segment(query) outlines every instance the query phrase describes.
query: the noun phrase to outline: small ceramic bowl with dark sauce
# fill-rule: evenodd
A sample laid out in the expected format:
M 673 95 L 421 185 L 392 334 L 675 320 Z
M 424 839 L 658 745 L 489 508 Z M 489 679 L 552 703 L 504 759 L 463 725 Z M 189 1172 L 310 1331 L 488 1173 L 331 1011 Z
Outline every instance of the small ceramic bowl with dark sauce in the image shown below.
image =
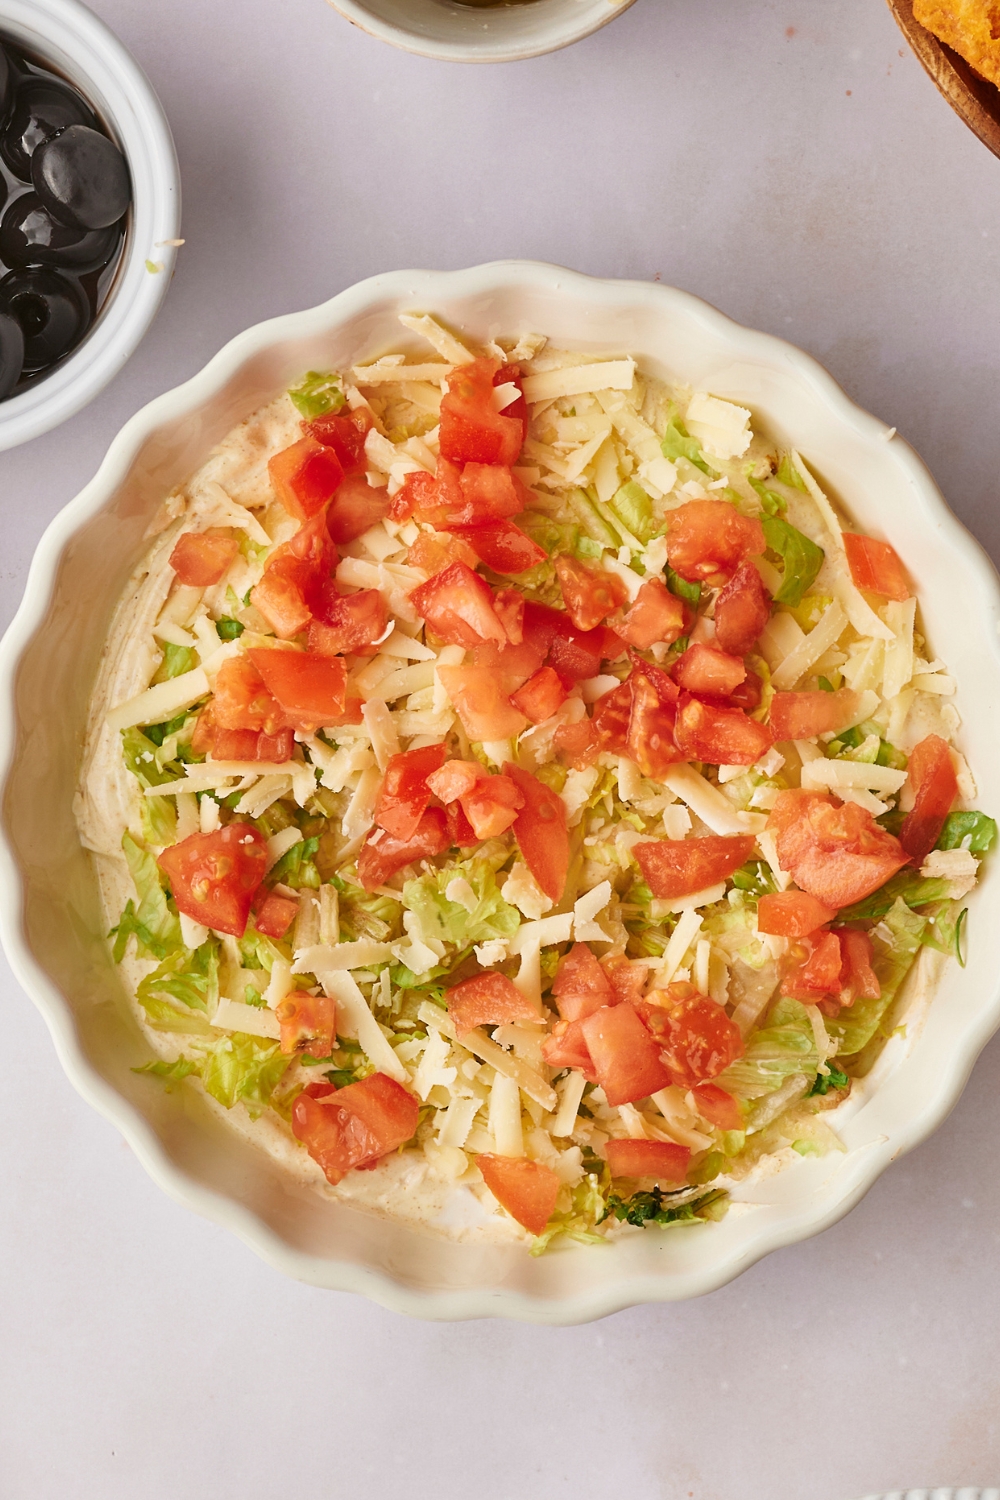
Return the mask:
M 117 38 L 79 0 L 0 0 L 0 449 L 10 448 L 49 430 L 80 410 L 110 381 L 134 351 L 155 316 L 169 283 L 180 239 L 180 178 L 169 126 L 148 80 Z
M 364 31 L 404 50 L 443 60 L 466 62 L 495 62 L 520 60 L 557 50 L 593 33 L 623 13 L 635 0 L 330 0 L 336 10 Z

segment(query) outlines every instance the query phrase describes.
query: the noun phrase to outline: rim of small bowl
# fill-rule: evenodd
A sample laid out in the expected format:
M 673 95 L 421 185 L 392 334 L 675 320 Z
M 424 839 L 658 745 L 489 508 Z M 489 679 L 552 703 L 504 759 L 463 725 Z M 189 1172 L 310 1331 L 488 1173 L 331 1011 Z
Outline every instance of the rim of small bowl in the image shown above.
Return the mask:
M 16 977 L 45 1018 L 61 1062 L 77 1092 L 117 1126 L 154 1180 L 176 1200 L 235 1233 L 269 1264 L 299 1280 L 326 1288 L 359 1293 L 392 1310 L 439 1321 L 492 1316 L 563 1325 L 589 1321 L 633 1305 L 690 1298 L 725 1285 L 771 1251 L 804 1240 L 837 1222 L 862 1198 L 888 1164 L 926 1138 L 954 1107 L 975 1061 L 1000 1022 L 1000 980 L 947 1057 L 942 1058 L 935 1089 L 899 1122 L 895 1131 L 865 1145 L 834 1199 L 791 1204 L 782 1220 L 750 1229 L 739 1249 L 715 1266 L 665 1275 L 634 1273 L 572 1295 L 544 1297 L 493 1287 L 427 1290 L 408 1286 L 386 1271 L 296 1250 L 238 1201 L 192 1181 L 167 1155 L 150 1122 L 106 1081 L 84 1055 L 67 1001 L 37 961 L 22 930 L 22 877 L 4 829 L 0 824 L 0 937 Z M 949 509 L 917 454 L 884 423 L 855 404 L 815 359 L 782 339 L 744 327 L 695 295 L 661 284 L 598 278 L 537 261 L 501 261 L 452 272 L 401 271 L 370 277 L 316 307 L 263 322 L 234 337 L 197 375 L 137 411 L 114 439 L 94 479 L 53 519 L 37 546 L 20 607 L 0 644 L 0 798 L 4 793 L 16 746 L 14 687 L 20 659 L 46 614 L 61 557 L 77 531 L 101 511 L 127 474 L 140 450 L 162 424 L 192 413 L 219 392 L 246 362 L 279 341 L 322 332 L 394 295 L 430 306 L 510 288 L 542 291 L 554 297 L 566 292 L 615 305 L 667 302 L 693 322 L 726 339 L 735 353 L 752 354 L 773 368 L 791 369 L 836 418 L 868 441 L 891 442 L 892 456 L 934 524 L 945 531 L 978 585 L 994 641 L 1000 626 L 1000 585 L 988 555 Z
M 369 35 L 411 53 L 439 60 L 467 63 L 508 62 L 524 60 L 559 50 L 587 37 L 616 19 L 634 4 L 636 0 L 592 0 L 583 14 L 575 19 L 564 1 L 562 12 L 554 16 L 548 28 L 539 37 L 523 30 L 519 38 L 517 21 L 530 22 L 533 16 L 517 17 L 506 11 L 499 17 L 484 18 L 482 25 L 486 35 L 477 41 L 462 39 L 448 41 L 438 36 L 428 35 L 415 27 L 400 25 L 382 17 L 364 0 L 327 0 L 339 13 Z M 555 0 L 536 0 L 551 5 Z M 490 33 L 490 25 L 501 29 Z
M 13 448 L 61 424 L 88 404 L 117 374 L 137 348 L 156 315 L 169 286 L 178 247 L 163 243 L 180 237 L 180 172 L 165 112 L 143 71 L 115 34 L 79 0 L 0 0 L 0 33 L 49 61 L 79 89 L 112 129 L 129 162 L 134 196 L 125 243 L 108 297 L 86 338 L 51 374 L 0 404 L 0 451 Z M 146 262 L 162 266 L 158 272 L 149 272 Z

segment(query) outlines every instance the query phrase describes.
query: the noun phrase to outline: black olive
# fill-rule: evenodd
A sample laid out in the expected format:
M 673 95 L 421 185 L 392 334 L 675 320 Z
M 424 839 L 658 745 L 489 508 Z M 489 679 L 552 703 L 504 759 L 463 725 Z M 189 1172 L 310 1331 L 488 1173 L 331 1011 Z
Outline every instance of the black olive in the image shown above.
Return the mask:
M 83 125 L 71 125 L 59 134 L 37 147 L 31 161 L 32 182 L 42 202 L 59 221 L 78 228 L 95 229 L 108 227 L 121 218 L 128 208 L 131 196 L 129 171 L 124 156 L 109 138 Z
M 11 113 L 0 139 L 0 158 L 15 176 L 29 182 L 31 175 L 30 158 L 38 145 L 72 124 L 82 124 L 99 129 L 96 117 L 80 95 L 70 87 L 52 78 L 30 75 L 17 82 Z
M 0 281 L 0 310 L 15 315 L 24 335 L 23 369 L 28 373 L 49 367 L 80 342 L 91 321 L 90 301 L 80 284 L 49 268 L 30 268 L 26 270 L 11 272 Z
M 0 309 L 0 400 L 6 398 L 13 390 L 21 376 L 23 366 L 24 348 L 24 336 L 20 325 L 14 315 Z
M 9 204 L 0 221 L 0 261 L 13 268 L 40 265 L 82 273 L 95 270 L 107 264 L 113 256 L 121 238 L 121 229 L 117 226 L 96 230 L 80 230 L 58 223 L 33 191 L 17 197 Z
M 4 48 L 0 45 L 0 124 L 6 119 L 12 101 L 16 77 L 16 71 Z

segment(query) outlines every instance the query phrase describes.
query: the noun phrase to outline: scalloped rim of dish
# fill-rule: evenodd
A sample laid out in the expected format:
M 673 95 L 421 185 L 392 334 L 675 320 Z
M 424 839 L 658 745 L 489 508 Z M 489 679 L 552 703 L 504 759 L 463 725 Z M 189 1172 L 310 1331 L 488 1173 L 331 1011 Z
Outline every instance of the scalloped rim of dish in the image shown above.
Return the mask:
M 574 20 L 567 9 L 553 20 L 541 36 L 523 35 L 520 40 L 499 36 L 483 41 L 447 41 L 429 36 L 379 17 L 364 0 L 328 0 L 334 9 L 368 35 L 413 54 L 446 61 L 465 63 L 498 63 L 525 60 L 562 49 L 594 33 L 616 19 L 634 4 L 636 0 L 603 0 L 603 5 L 616 7 L 609 14 L 601 14 L 594 5 L 581 19 Z M 514 33 L 518 28 L 513 16 L 503 23 Z M 532 21 L 534 17 L 518 17 L 516 21 Z
M 691 1298 L 722 1286 L 770 1252 L 809 1237 L 837 1222 L 861 1199 L 889 1163 L 925 1139 L 952 1110 L 979 1054 L 1000 1023 L 1000 981 L 996 981 L 948 1056 L 941 1058 L 935 1088 L 897 1122 L 897 1128 L 851 1151 L 834 1195 L 823 1200 L 822 1183 L 806 1202 L 789 1205 L 781 1221 L 754 1229 L 752 1214 L 738 1252 L 714 1266 L 665 1274 L 632 1274 L 570 1296 L 531 1296 L 502 1287 L 421 1289 L 406 1285 L 386 1272 L 296 1250 L 239 1202 L 194 1182 L 168 1158 L 150 1123 L 103 1078 L 82 1052 L 67 1001 L 37 961 L 22 930 L 22 878 L 4 829 L 0 829 L 0 937 L 16 977 L 45 1018 L 62 1065 L 78 1093 L 117 1126 L 153 1179 L 176 1200 L 235 1233 L 267 1262 L 294 1278 L 318 1286 L 360 1293 L 394 1311 L 440 1320 L 501 1316 L 532 1322 L 570 1324 L 596 1319 L 635 1304 Z M 433 308 L 454 299 L 522 288 L 554 297 L 569 292 L 609 307 L 670 302 L 678 314 L 726 341 L 732 353 L 795 375 L 830 414 L 865 441 L 887 444 L 928 520 L 944 532 L 978 584 L 996 682 L 1000 686 L 1000 588 L 992 564 L 980 545 L 951 513 L 917 454 L 879 420 L 855 405 L 817 361 L 786 341 L 744 327 L 692 294 L 658 284 L 593 278 L 546 263 L 506 260 L 455 272 L 395 272 L 369 278 L 317 307 L 263 322 L 235 337 L 198 374 L 137 412 L 113 441 L 93 481 L 53 519 L 37 546 L 21 604 L 0 645 L 0 792 L 4 789 L 15 749 L 14 683 L 20 657 L 46 615 L 61 556 L 79 527 L 97 515 L 124 478 L 137 454 L 159 425 L 192 413 L 219 392 L 244 363 L 283 339 L 316 335 L 394 295 Z M 805 1170 L 818 1159 L 796 1163 Z

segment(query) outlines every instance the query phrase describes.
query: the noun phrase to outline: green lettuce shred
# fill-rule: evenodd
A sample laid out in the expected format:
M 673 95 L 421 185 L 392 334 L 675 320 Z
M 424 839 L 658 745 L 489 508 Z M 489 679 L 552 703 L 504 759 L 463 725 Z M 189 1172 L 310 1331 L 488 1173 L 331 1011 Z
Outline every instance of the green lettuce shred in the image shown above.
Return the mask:
M 140 807 L 140 816 L 143 838 L 149 844 L 159 848 L 164 848 L 175 842 L 177 825 L 176 806 L 172 799 L 164 797 L 143 797 Z
M 679 417 L 677 407 L 672 404 L 668 422 L 661 444 L 661 451 L 668 460 L 675 462 L 680 459 L 684 459 L 705 474 L 713 472 L 705 461 L 700 442 L 689 434 L 684 423 Z
M 339 411 L 346 402 L 341 385 L 340 376 L 333 372 L 308 371 L 299 384 L 289 389 L 288 393 L 297 410 L 308 420 L 326 413 Z
M 728 1208 L 728 1194 L 722 1190 L 715 1190 L 693 1200 L 671 1204 L 671 1193 L 664 1193 L 658 1186 L 647 1192 L 637 1192 L 626 1200 L 613 1193 L 608 1198 L 608 1215 L 638 1227 L 654 1224 L 663 1226 L 721 1219 Z
M 744 1055 L 721 1074 L 716 1082 L 739 1099 L 756 1100 L 775 1091 L 794 1075 L 801 1074 L 811 1078 L 817 1073 L 819 1061 L 813 1029 L 807 1006 L 792 998 L 780 998 L 773 1007 L 766 1023 L 752 1035 Z
M 268 1042 L 246 1034 L 238 1033 L 221 1039 L 206 1055 L 199 1066 L 202 1082 L 207 1092 L 228 1109 L 241 1101 L 254 1113 L 258 1113 L 266 1107 L 293 1059 L 281 1053 L 277 1042 Z
M 616 517 L 641 541 L 645 543 L 651 540 L 658 527 L 653 512 L 652 500 L 645 490 L 635 480 L 630 480 L 621 486 L 609 502 L 610 508 Z
M 139 1074 L 146 1074 L 162 1079 L 167 1092 L 171 1092 L 175 1084 L 198 1071 L 196 1063 L 182 1055 L 174 1061 L 155 1060 L 134 1068 L 130 1071 Z
M 797 607 L 817 576 L 825 556 L 823 549 L 786 521 L 777 516 L 764 515 L 761 521 L 768 549 L 781 559 L 783 576 L 781 586 L 773 597 L 776 603 Z
M 192 647 L 180 646 L 167 641 L 164 645 L 164 654 L 162 662 L 152 680 L 153 685 L 175 678 L 193 670 L 197 664 L 197 651 Z
M 219 997 L 218 976 L 218 940 L 212 936 L 196 950 L 182 947 L 163 961 L 158 968 L 141 980 L 137 988 L 137 996 L 143 1005 L 150 998 L 167 996 L 193 1010 L 213 1013 Z
M 446 866 L 440 870 L 406 882 L 402 894 L 402 905 L 417 917 L 417 935 L 425 942 L 437 940 L 463 949 L 493 939 L 509 938 L 517 931 L 521 921 L 519 911 L 504 900 L 498 888 L 494 871 L 488 861 L 474 858 Z M 446 897 L 446 888 L 455 878 L 466 878 L 475 895 L 476 904 L 472 911 Z
M 807 493 L 807 487 L 798 471 L 793 464 L 789 453 L 783 452 L 775 476 L 783 484 Z
M 872 966 L 880 985 L 881 993 L 878 999 L 857 999 L 850 1008 L 843 1009 L 837 1018 L 826 1022 L 829 1034 L 838 1041 L 837 1056 L 851 1056 L 859 1052 L 871 1041 L 909 972 L 920 947 L 927 924 L 926 918 L 914 912 L 902 897 L 898 897 L 881 922 L 871 933 L 874 953 Z
M 164 959 L 178 948 L 183 948 L 179 919 L 169 904 L 155 859 L 126 831 L 122 838 L 122 846 L 139 898 L 138 909 L 130 898 L 112 934 L 116 937 L 113 952 L 115 962 L 121 962 L 126 952 L 129 937 L 135 935 L 137 952 L 140 957 Z
M 964 848 L 975 854 L 984 854 L 990 849 L 997 835 L 997 822 L 988 815 L 977 811 L 951 812 L 946 819 L 935 848 L 942 850 Z

